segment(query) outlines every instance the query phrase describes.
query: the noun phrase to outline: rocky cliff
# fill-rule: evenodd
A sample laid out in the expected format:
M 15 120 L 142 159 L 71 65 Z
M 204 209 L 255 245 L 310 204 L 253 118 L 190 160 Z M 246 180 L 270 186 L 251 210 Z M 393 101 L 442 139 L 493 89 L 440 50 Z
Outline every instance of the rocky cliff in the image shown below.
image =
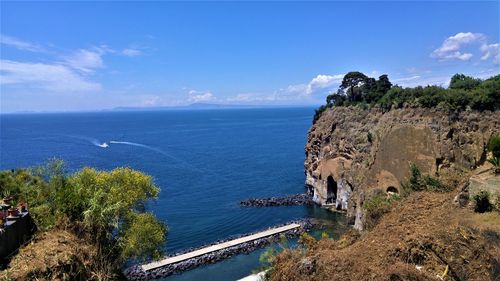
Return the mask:
M 404 108 L 384 112 L 378 108 L 364 109 L 357 107 L 336 107 L 324 112 L 308 132 L 308 141 L 305 148 L 306 156 L 305 164 L 306 184 L 314 194 L 313 198 L 316 203 L 330 206 L 338 210 L 345 210 L 357 229 L 363 229 L 363 215 L 362 206 L 365 199 L 378 190 L 397 193 L 401 192 L 401 182 L 409 177 L 411 163 L 416 164 L 424 174 L 432 175 L 447 183 L 454 184 L 469 171 L 485 162 L 487 155 L 487 144 L 492 135 L 500 135 L 500 112 L 485 112 L 467 111 L 451 113 L 435 109 L 413 108 Z

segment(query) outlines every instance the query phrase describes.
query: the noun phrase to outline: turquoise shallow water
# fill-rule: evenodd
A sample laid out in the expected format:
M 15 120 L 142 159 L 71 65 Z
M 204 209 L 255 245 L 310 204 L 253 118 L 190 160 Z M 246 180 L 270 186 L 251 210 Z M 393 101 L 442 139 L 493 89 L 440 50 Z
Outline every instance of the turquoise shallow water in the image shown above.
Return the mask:
M 170 253 L 189 247 L 195 247 L 234 235 L 252 232 L 299 218 L 333 216 L 321 209 L 301 206 L 265 208 L 240 207 L 238 202 L 246 198 L 277 196 L 304 192 L 304 147 L 314 108 L 280 108 L 275 109 L 204 110 L 192 111 L 119 112 L 0 115 L 0 122 L 0 169 L 30 166 L 40 164 L 52 157 L 65 159 L 70 171 L 86 166 L 92 166 L 102 169 L 110 169 L 120 166 L 129 166 L 152 175 L 157 185 L 162 189 L 159 199 L 147 207 L 168 224 L 169 230 L 166 249 Z M 245 276 L 258 266 L 258 252 L 247 255 L 240 255 L 218 264 L 207 266 L 168 278 L 168 280 L 232 280 Z

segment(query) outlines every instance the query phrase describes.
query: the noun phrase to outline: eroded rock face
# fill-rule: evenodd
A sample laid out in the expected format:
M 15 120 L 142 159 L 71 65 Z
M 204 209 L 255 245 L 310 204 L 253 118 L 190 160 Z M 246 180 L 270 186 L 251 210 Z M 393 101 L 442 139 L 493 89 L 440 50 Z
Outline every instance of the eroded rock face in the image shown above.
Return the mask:
M 416 164 L 423 173 L 438 177 L 444 180 L 455 177 L 480 165 L 485 161 L 487 144 L 492 135 L 500 135 L 500 112 L 483 112 L 467 111 L 459 113 L 451 113 L 435 109 L 411 108 L 392 110 L 385 113 L 378 109 L 365 110 L 355 107 L 339 107 L 325 112 L 311 128 L 308 135 L 308 141 L 305 148 L 306 156 L 305 164 L 306 184 L 312 187 L 314 193 L 313 200 L 319 204 L 334 204 L 337 209 L 346 210 L 349 216 L 356 218 L 355 227 L 361 230 L 363 213 L 360 209 L 363 203 L 366 192 L 374 188 L 396 193 L 401 191 L 401 182 L 408 179 L 410 162 Z

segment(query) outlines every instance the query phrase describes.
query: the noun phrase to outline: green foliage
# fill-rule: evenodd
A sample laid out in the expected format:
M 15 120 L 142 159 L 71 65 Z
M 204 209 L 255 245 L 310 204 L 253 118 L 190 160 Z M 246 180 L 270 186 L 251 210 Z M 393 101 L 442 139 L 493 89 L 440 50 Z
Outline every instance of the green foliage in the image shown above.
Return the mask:
M 357 71 L 353 71 L 346 74 L 343 79 L 339 89 L 343 91 L 347 91 L 347 100 L 353 102 L 357 102 L 362 101 L 362 92 L 363 86 L 366 82 L 370 82 L 365 74 Z M 371 87 L 372 83 L 370 83 Z
M 305 232 L 303 232 L 300 236 L 298 242 L 300 245 L 304 246 L 309 249 L 313 247 L 317 244 L 318 241 L 311 235 Z
M 159 256 L 161 247 L 165 239 L 166 227 L 151 214 L 144 212 L 146 202 L 151 199 L 156 198 L 159 192 L 159 188 L 155 186 L 151 177 L 140 172 L 127 168 L 118 168 L 111 171 L 100 171 L 90 168 L 84 168 L 73 174 L 67 174 L 64 169 L 64 163 L 59 160 L 53 160 L 46 165 L 27 170 L 0 171 L 0 187 L 2 192 L 8 191 L 16 196 L 17 200 L 27 202 L 31 213 L 40 229 L 47 230 L 56 226 L 59 221 L 69 221 L 73 227 L 78 227 L 80 233 L 86 233 L 105 255 L 116 255 L 120 261 L 137 258 L 142 259 Z
M 477 194 L 473 196 L 473 200 L 474 200 L 476 204 L 475 209 L 476 212 L 482 213 L 492 211 L 493 207 L 493 206 L 490 201 L 490 194 L 486 191 L 482 190 Z
M 393 202 L 400 200 L 401 198 L 400 196 L 396 194 L 390 196 L 384 193 L 381 193 L 377 195 L 364 202 L 363 207 L 366 210 L 370 212 L 371 211 L 379 210 L 380 209 L 384 209 L 391 206 Z
M 316 108 L 315 113 L 313 119 L 313 124 L 316 123 L 316 122 L 321 116 L 324 111 L 330 107 L 326 105 L 322 105 L 317 109 Z
M 472 77 L 464 75 L 465 74 L 455 74 L 451 79 L 449 87 L 451 89 L 458 89 L 471 90 L 475 88 L 481 84 L 481 80 L 480 79 L 476 79 Z
M 496 168 L 500 167 L 500 157 L 493 157 L 488 159 L 486 160 L 495 166 Z
M 447 191 L 450 189 L 438 180 L 430 176 L 426 175 L 422 175 L 420 170 L 413 162 L 410 166 L 410 177 L 408 181 L 401 183 L 402 187 L 405 192 L 420 191 L 435 191 L 442 192 Z
M 157 247 L 163 243 L 167 231 L 166 226 L 158 221 L 152 213 L 131 213 L 125 221 L 120 237 L 119 243 L 122 249 L 121 254 L 123 260 L 134 257 L 144 260 L 150 257 L 157 259 L 161 257 L 161 253 Z
M 326 101 L 326 105 L 322 105 L 316 112 L 313 122 L 314 123 L 327 108 L 335 106 L 347 106 L 356 105 L 366 108 L 377 105 L 386 111 L 393 109 L 401 108 L 404 106 L 434 108 L 439 108 L 450 111 L 461 111 L 470 109 L 479 111 L 488 110 L 494 111 L 500 109 L 500 75 L 495 76 L 485 80 L 478 79 L 461 74 L 457 74 L 452 77 L 448 88 L 444 88 L 439 86 L 418 86 L 414 88 L 405 88 L 398 86 L 393 86 L 387 75 L 380 76 L 378 80 L 367 76 L 360 72 L 354 71 L 346 74 L 337 92 L 327 96 Z
M 500 158 L 500 136 L 496 136 L 492 138 L 491 139 L 488 147 L 489 149 L 492 153 L 494 158 Z

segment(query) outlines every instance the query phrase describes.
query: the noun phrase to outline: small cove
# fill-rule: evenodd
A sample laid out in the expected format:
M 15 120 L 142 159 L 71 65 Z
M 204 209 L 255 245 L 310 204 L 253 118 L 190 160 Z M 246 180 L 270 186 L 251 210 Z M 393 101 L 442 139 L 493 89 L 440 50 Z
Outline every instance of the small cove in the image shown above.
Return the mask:
M 0 116 L 2 125 L 0 168 L 6 169 L 31 166 L 44 163 L 48 158 L 57 157 L 65 160 L 70 172 L 85 166 L 91 166 L 101 169 L 112 169 L 119 166 L 128 166 L 152 175 L 156 183 L 162 190 L 158 199 L 148 205 L 148 209 L 169 226 L 169 232 L 165 249 L 167 253 L 174 253 L 187 248 L 196 247 L 231 236 L 253 232 L 300 218 L 323 218 L 332 222 L 331 233 L 341 230 L 339 216 L 317 207 L 291 206 L 257 208 L 240 206 L 239 201 L 246 199 L 304 193 L 304 175 L 303 171 L 304 147 L 314 108 L 275 108 L 271 109 L 260 109 L 136 112 L 104 112 L 49 114 L 20 114 Z M 258 266 L 260 250 L 246 255 L 239 255 L 219 263 L 202 267 L 170 277 L 165 280 L 200 280 L 234 280 L 245 276 Z

